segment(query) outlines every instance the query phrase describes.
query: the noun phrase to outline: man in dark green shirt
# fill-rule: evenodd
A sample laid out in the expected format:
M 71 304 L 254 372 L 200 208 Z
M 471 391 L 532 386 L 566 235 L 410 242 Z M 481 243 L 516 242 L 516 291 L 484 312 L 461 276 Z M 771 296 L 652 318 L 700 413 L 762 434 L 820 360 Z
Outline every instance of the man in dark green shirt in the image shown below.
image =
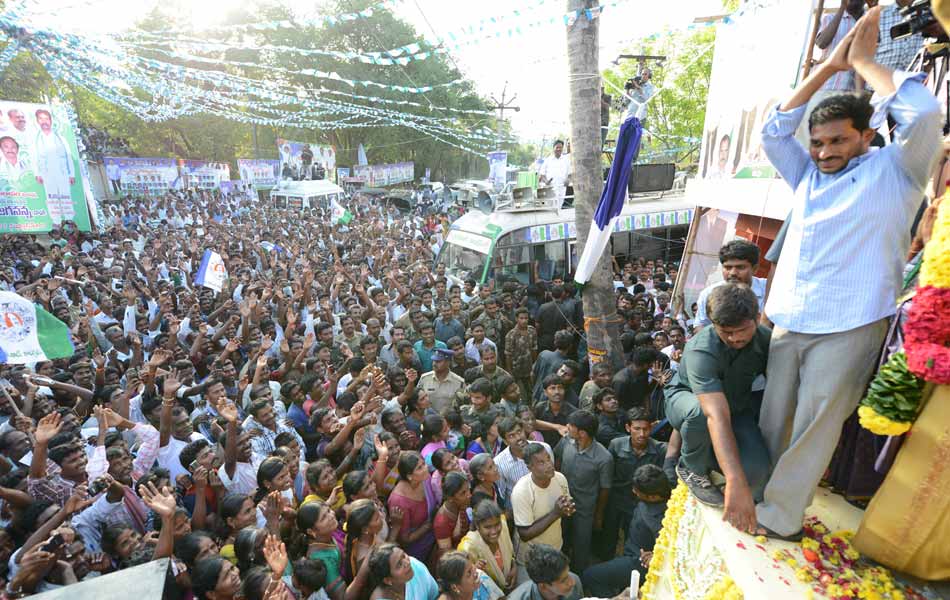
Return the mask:
M 759 310 L 757 298 L 749 287 L 739 284 L 724 284 L 714 289 L 707 302 L 707 314 L 714 325 L 703 329 L 686 344 L 678 370 L 664 390 L 667 416 L 672 426 L 680 432 L 682 439 L 681 457 L 675 471 L 700 502 L 715 506 L 724 506 L 724 519 L 740 530 L 748 532 L 757 531 L 754 502 L 760 499 L 770 471 L 769 454 L 755 417 L 756 413 L 751 389 L 753 381 L 766 370 L 771 330 L 758 324 Z M 710 470 L 720 471 L 726 479 L 725 495 L 709 481 Z

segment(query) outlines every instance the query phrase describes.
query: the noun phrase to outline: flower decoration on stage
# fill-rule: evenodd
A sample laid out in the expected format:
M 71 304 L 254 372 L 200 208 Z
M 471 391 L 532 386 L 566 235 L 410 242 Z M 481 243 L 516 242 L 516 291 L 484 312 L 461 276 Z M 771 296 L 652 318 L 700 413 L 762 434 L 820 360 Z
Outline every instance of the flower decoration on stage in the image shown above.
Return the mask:
M 881 367 L 870 385 L 866 396 L 862 401 L 858 412 L 861 425 L 873 433 L 888 436 L 900 435 L 909 430 L 918 413 L 925 383 L 908 369 L 907 358 L 903 352 L 897 352 Z
M 941 384 L 950 384 L 950 203 L 945 196 L 939 207 L 931 238 L 925 247 L 919 286 L 910 309 L 904 331 L 904 346 L 910 371 L 930 382 Z
M 922 595 L 912 588 L 902 586 L 894 580 L 890 572 L 882 567 L 866 565 L 860 558 L 860 553 L 852 547 L 853 532 L 846 530 L 830 532 L 826 526 L 816 519 L 809 519 L 805 524 L 800 553 L 787 550 L 779 550 L 772 554 L 772 558 L 793 567 L 798 580 L 810 586 L 813 593 L 834 600 L 860 599 L 869 600 L 910 600 L 923 599 Z
M 675 550 L 675 542 L 680 521 L 683 516 L 686 504 L 690 495 L 689 490 L 683 482 L 679 482 L 678 486 L 674 489 L 668 502 L 666 512 L 662 522 L 663 526 L 655 543 L 650 567 L 641 590 L 641 596 L 642 600 L 648 600 L 656 597 L 656 587 L 661 575 L 666 569 L 667 562 L 672 560 Z

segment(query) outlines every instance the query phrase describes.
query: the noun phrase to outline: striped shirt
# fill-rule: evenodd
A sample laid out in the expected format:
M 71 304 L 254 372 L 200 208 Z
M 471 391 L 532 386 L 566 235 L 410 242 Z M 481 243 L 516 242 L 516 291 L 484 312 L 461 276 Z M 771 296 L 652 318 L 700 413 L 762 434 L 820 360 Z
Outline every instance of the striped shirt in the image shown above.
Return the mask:
M 831 43 L 822 51 L 819 62 L 825 62 L 831 55 L 836 47 L 856 24 L 856 19 L 846 11 L 842 15 L 836 32 Z M 854 75 L 854 70 L 838 71 L 823 84 L 821 90 L 837 90 L 844 91 L 853 90 L 855 86 Z M 822 17 L 819 31 L 822 31 L 829 26 L 835 15 L 831 14 L 827 14 Z
M 823 334 L 850 330 L 892 315 L 901 286 L 901 273 L 910 242 L 910 227 L 939 149 L 940 109 L 935 98 L 922 83 L 924 75 L 898 71 L 892 74 L 897 93 L 874 101 L 879 115 L 888 112 L 897 123 L 894 142 L 883 149 L 873 149 L 852 159 L 844 169 L 834 174 L 821 173 L 806 150 L 793 136 L 805 113 L 805 105 L 788 112 L 772 111 L 763 128 L 762 142 L 769 159 L 794 191 L 795 198 L 783 250 L 777 266 L 765 312 L 776 325 L 798 333 Z
M 512 491 L 516 483 L 524 476 L 529 474 L 529 470 L 524 460 L 516 457 L 511 454 L 510 448 L 506 448 L 493 459 L 495 463 L 500 475 L 498 483 L 501 492 L 504 497 L 510 497 Z M 549 445 L 543 442 L 528 440 L 532 443 L 538 443 L 545 447 L 553 461 L 555 456 Z

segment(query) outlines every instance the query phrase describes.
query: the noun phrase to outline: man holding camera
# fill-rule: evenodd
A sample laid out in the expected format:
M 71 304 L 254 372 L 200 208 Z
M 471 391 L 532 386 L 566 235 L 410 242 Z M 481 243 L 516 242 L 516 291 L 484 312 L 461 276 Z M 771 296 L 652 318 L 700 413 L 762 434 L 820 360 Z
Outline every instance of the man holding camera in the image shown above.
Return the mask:
M 795 198 L 784 244 L 766 306 L 767 315 L 775 325 L 771 339 L 766 388 L 760 422 L 775 468 L 757 510 L 760 534 L 787 539 L 800 539 L 804 512 L 836 446 L 843 422 L 852 414 L 875 367 L 890 316 L 894 315 L 904 262 L 910 243 L 909 230 L 939 149 L 940 106 L 922 82 L 925 75 L 896 71 L 875 62 L 881 9 L 876 6 L 864 15 L 824 61 L 765 122 L 762 134 L 763 147 L 773 165 L 794 190 Z M 852 69 L 880 95 L 879 112 L 887 111 L 897 124 L 893 142 L 882 150 L 869 147 L 876 133 L 871 123 L 874 109 L 864 97 L 851 94 L 832 95 L 818 103 L 807 119 L 810 142 L 807 150 L 793 137 L 811 98 L 834 75 Z
M 656 88 L 652 83 L 652 72 L 649 68 L 645 68 L 635 77 L 627 80 L 625 84 L 625 91 L 627 95 L 631 97 L 624 119 L 625 120 L 630 117 L 635 117 L 639 119 L 643 125 L 647 115 L 647 105 L 649 101 L 656 93 Z

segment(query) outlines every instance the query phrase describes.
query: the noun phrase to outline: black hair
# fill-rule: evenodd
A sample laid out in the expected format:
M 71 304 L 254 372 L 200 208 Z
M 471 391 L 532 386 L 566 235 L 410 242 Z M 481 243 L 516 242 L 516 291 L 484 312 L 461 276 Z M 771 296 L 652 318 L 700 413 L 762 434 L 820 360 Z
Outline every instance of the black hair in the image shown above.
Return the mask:
M 431 463 L 434 468 L 439 471 L 442 471 L 442 467 L 444 466 L 445 458 L 452 455 L 452 452 L 446 448 L 437 448 L 433 453 L 430 458 Z
M 561 577 L 568 565 L 569 561 L 567 556 L 559 550 L 547 544 L 530 544 L 526 555 L 525 566 L 529 576 L 535 584 L 549 584 Z
M 646 407 L 640 406 L 635 406 L 626 411 L 623 416 L 625 425 L 631 423 L 631 422 L 642 421 L 652 422 L 652 417 L 650 412 Z
M 818 103 L 810 114 L 808 122 L 810 131 L 817 125 L 821 125 L 829 122 L 850 119 L 854 128 L 861 132 L 870 128 L 870 121 L 874 110 L 865 94 L 846 93 L 831 96 Z
M 728 242 L 721 247 L 719 251 L 719 260 L 720 264 L 724 264 L 728 260 L 740 260 L 749 262 L 754 267 L 758 263 L 760 255 L 760 248 L 755 244 L 743 239 L 735 239 Z
M 263 399 L 253 401 L 248 408 L 248 413 L 252 415 L 256 420 L 258 412 L 271 405 L 270 401 Z
M 609 397 L 616 397 L 616 393 L 611 386 L 607 386 L 594 394 L 592 398 L 592 403 L 595 408 L 605 399 Z
M 396 544 L 390 543 L 385 543 L 372 550 L 368 558 L 368 566 L 372 585 L 369 588 L 373 589 L 383 584 L 383 580 L 391 575 L 390 560 L 394 551 L 399 548 Z
M 48 458 L 58 465 L 61 465 L 70 456 L 78 452 L 84 452 L 83 448 L 77 444 L 70 443 L 51 448 L 48 451 Z
M 401 479 L 406 481 L 410 477 L 413 471 L 417 468 L 419 463 L 425 461 L 418 452 L 412 451 L 401 452 L 397 466 L 397 470 Z
M 485 494 L 486 499 L 475 502 L 477 493 L 472 496 L 471 506 L 473 507 L 472 516 L 472 522 L 476 527 L 483 522 L 492 518 L 500 518 L 504 513 L 498 505 Z
M 36 531 L 42 524 L 38 520 L 42 513 L 48 509 L 54 503 L 44 500 L 34 500 L 27 507 L 16 513 L 12 522 L 8 529 L 14 540 L 15 545 L 19 547 L 23 545 L 32 533 Z
M 332 510 L 324 502 L 311 500 L 303 504 L 298 508 L 295 519 L 297 531 L 291 543 L 292 548 L 289 550 L 296 555 L 305 555 L 309 544 L 309 537 L 308 532 L 319 520 L 324 511 Z
M 374 501 L 369 499 L 361 499 L 354 502 L 350 507 L 349 513 L 346 520 L 346 534 L 343 560 L 343 565 L 349 566 L 353 564 L 351 558 L 353 545 L 359 538 L 370 524 L 378 510 Z
M 581 368 L 580 364 L 576 361 L 570 359 L 566 359 L 568 360 L 563 361 L 562 366 L 565 366 L 570 369 L 575 377 L 581 372 Z
M 502 418 L 498 425 L 499 434 L 502 439 L 513 430 L 523 427 L 522 423 L 518 418 L 511 416 L 507 416 Z
M 174 555 L 185 563 L 189 567 L 193 567 L 201 550 L 201 539 L 208 539 L 215 541 L 211 534 L 205 531 L 197 530 L 199 531 L 193 531 L 174 542 Z
M 320 590 L 326 585 L 326 580 L 327 574 L 326 567 L 322 560 L 303 557 L 293 561 L 293 578 L 300 584 L 313 592 Z
M 282 431 L 275 437 L 274 442 L 275 447 L 288 447 L 293 444 L 299 448 L 299 443 L 294 433 L 287 431 Z
M 207 592 L 213 592 L 217 585 L 220 574 L 225 565 L 226 560 L 218 556 L 206 558 L 198 561 L 190 571 L 192 587 L 192 591 L 196 600 L 205 600 Z
M 580 409 L 570 414 L 567 419 L 569 424 L 586 433 L 594 440 L 596 437 L 599 425 L 597 417 L 591 412 L 584 409 Z
M 441 592 L 447 596 L 451 597 L 455 597 L 451 590 L 452 586 L 460 583 L 471 560 L 466 552 L 456 551 L 450 551 L 442 556 L 437 565 L 435 574 Z
M 749 321 L 757 321 L 759 314 L 758 300 L 754 292 L 749 287 L 742 284 L 728 283 L 715 287 L 709 295 L 707 302 L 707 314 L 714 325 L 726 327 L 737 327 Z
M 443 477 L 441 485 L 443 494 L 443 499 L 446 499 L 454 495 L 463 489 L 469 486 L 468 478 L 460 472 L 453 471 L 448 473 Z
M 328 469 L 333 469 L 333 466 L 328 459 L 322 458 L 309 464 L 305 473 L 305 477 L 310 488 L 311 492 L 315 492 L 319 486 L 319 480 L 321 475 Z
M 542 444 L 534 442 L 529 442 L 524 449 L 523 458 L 526 465 L 530 468 L 534 456 L 543 452 L 547 452 L 547 449 Z
M 286 467 L 286 463 L 280 458 L 276 457 L 267 457 L 259 466 L 257 472 L 257 482 L 258 488 L 253 499 L 255 504 L 260 503 L 269 492 L 265 484 L 273 479 Z
M 347 473 L 343 478 L 342 485 L 342 489 L 345 497 L 348 502 L 352 500 L 354 496 L 362 490 L 366 483 L 368 472 L 364 470 L 355 470 Z
M 225 538 L 231 530 L 231 526 L 227 524 L 228 519 L 236 517 L 240 512 L 246 500 L 251 498 L 243 494 L 234 494 L 232 493 L 225 496 L 218 506 L 218 514 L 222 531 L 220 537 Z
M 179 455 L 179 460 L 181 464 L 186 470 L 190 470 L 190 464 L 194 461 L 204 448 L 211 446 L 208 441 L 204 439 L 199 439 L 188 444 L 182 449 Z
M 668 478 L 660 467 L 652 464 L 646 464 L 637 468 L 633 475 L 632 484 L 633 488 L 642 494 L 653 496 L 659 496 L 665 500 L 669 499 L 672 491 L 672 487 Z
M 569 351 L 574 342 L 574 337 L 572 333 L 566 330 L 560 330 L 555 333 L 554 340 L 554 345 L 557 350 Z
M 240 596 L 245 600 L 263 600 L 271 581 L 272 582 L 270 569 L 262 566 L 256 566 L 244 573 L 242 570 L 242 581 L 240 589 Z
M 556 374 L 550 374 L 545 377 L 542 381 L 542 389 L 546 389 L 551 386 L 558 385 L 563 386 L 563 380 Z
M 258 566 L 262 566 L 266 564 L 263 554 L 263 545 L 258 546 L 258 542 L 266 538 L 267 534 L 266 530 L 255 527 L 248 527 L 239 531 L 235 536 L 233 547 L 239 570 L 243 577 L 251 568 Z
M 423 445 L 435 441 L 440 437 L 446 423 L 446 420 L 440 414 L 430 414 L 425 416 L 420 426 L 421 434 L 421 440 Z
M 482 395 L 491 400 L 493 391 L 491 382 L 487 379 L 483 377 L 480 377 L 468 386 L 468 394 L 475 393 Z

